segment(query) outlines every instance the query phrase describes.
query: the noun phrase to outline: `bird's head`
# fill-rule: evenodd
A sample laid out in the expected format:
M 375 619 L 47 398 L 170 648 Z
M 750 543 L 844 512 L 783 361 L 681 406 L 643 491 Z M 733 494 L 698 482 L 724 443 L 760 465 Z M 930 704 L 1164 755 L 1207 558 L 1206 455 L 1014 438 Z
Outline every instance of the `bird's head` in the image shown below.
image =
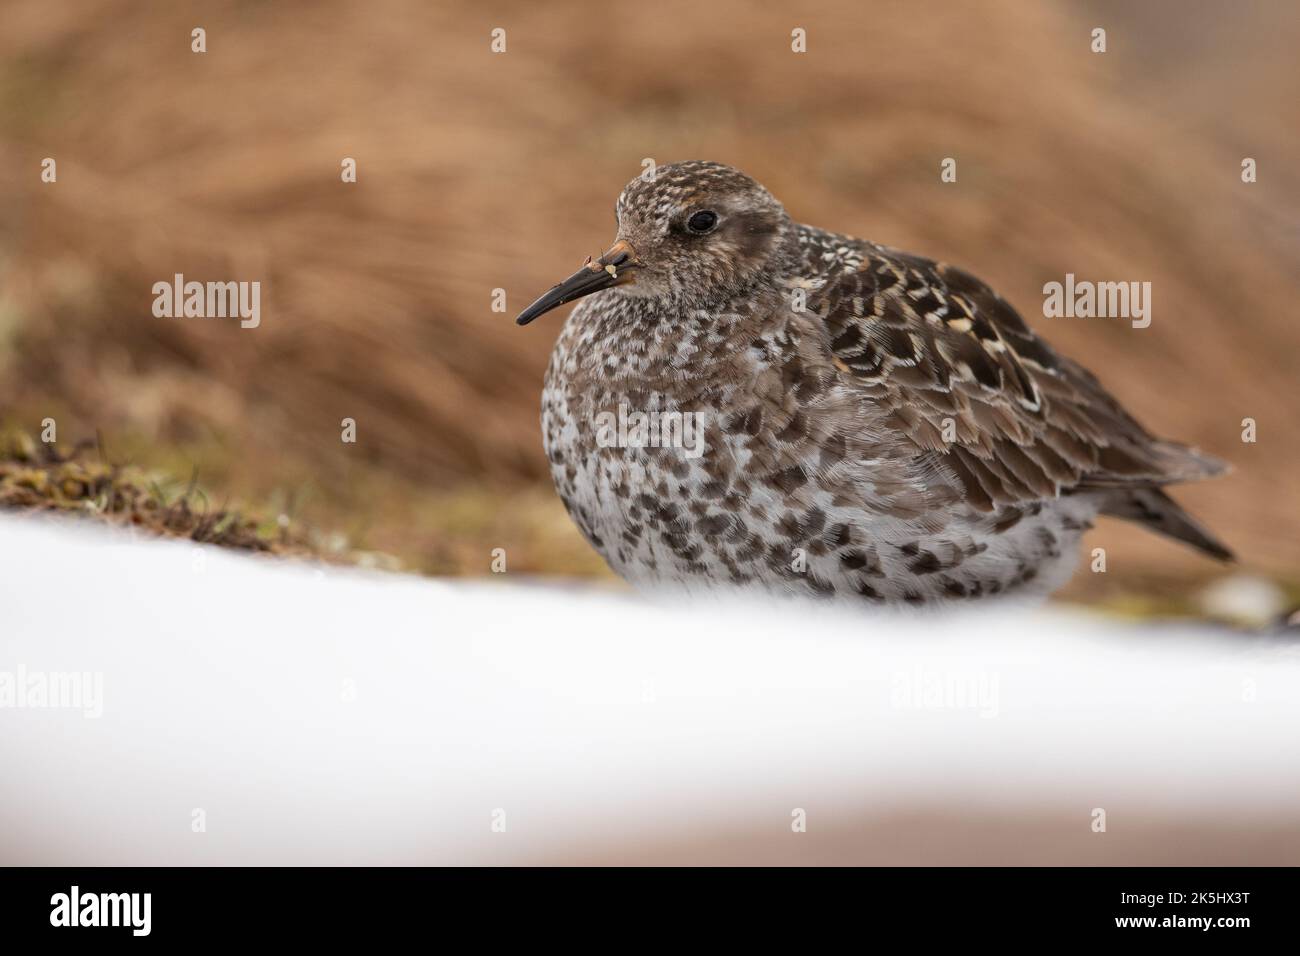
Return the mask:
M 781 204 L 759 183 L 735 169 L 717 162 L 691 161 L 662 166 L 629 182 L 615 204 L 618 226 L 615 243 L 598 259 L 591 259 L 579 271 L 547 292 L 520 314 L 516 321 L 522 326 L 555 307 L 601 290 L 617 288 L 619 294 L 663 300 L 684 309 L 701 308 L 724 301 L 751 286 L 769 265 L 789 231 L 790 220 Z

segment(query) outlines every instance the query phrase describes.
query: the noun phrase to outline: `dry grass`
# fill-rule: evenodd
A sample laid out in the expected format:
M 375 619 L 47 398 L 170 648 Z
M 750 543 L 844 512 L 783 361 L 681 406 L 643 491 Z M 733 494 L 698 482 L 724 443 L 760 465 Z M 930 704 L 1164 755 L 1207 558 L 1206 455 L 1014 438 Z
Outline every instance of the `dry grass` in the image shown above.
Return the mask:
M 393 3 L 162 4 L 9 0 L 0 51 L 0 219 L 0 416 L 29 426 L 52 414 L 66 435 L 104 434 L 145 466 L 202 475 L 206 485 L 248 500 L 301 500 L 304 517 L 417 567 L 482 574 L 491 547 L 506 546 L 526 569 L 595 574 L 597 567 L 548 493 L 537 425 L 538 391 L 558 318 L 521 331 L 489 306 L 496 287 L 516 310 L 612 237 L 612 198 L 646 158 L 728 160 L 764 180 L 799 218 L 966 265 L 1000 288 L 1057 345 L 1092 366 L 1152 429 L 1193 442 L 1237 465 L 1233 476 L 1179 495 L 1255 567 L 1292 575 L 1300 564 L 1300 395 L 1296 394 L 1297 158 L 1292 47 L 1300 32 L 1281 5 L 1146 4 L 1141 14 L 1060 4 L 819 3 L 797 11 L 778 4 Z M 1042 284 L 1069 272 L 1085 277 L 1152 281 L 1155 324 L 1140 332 L 1119 323 L 1034 319 Z M 263 327 L 151 317 L 151 284 L 180 272 L 194 279 L 261 279 Z M 1107 524 L 1093 536 L 1121 557 L 1112 579 L 1194 578 L 1208 569 L 1172 546 Z M 1098 16 L 1111 25 L 1111 54 L 1089 55 L 1086 34 Z M 1175 44 L 1196 30 L 1210 38 L 1192 70 Z M 1245 187 L 1237 176 L 1241 156 L 1259 154 L 1261 182 Z M 959 184 L 939 184 L 938 160 L 958 157 Z M 1114 584 L 1083 575 L 1075 596 L 1100 596 Z M 792 25 L 809 30 L 809 55 L 788 52 Z M 509 53 L 492 56 L 487 32 L 506 26 Z M 358 159 L 359 183 L 339 183 L 341 157 Z M 42 157 L 58 158 L 58 184 L 38 182 Z M 1240 443 L 1240 420 L 1259 420 L 1259 444 Z M 190 53 L 189 31 L 207 28 L 209 53 Z M 341 418 L 358 421 L 359 443 L 339 442 Z

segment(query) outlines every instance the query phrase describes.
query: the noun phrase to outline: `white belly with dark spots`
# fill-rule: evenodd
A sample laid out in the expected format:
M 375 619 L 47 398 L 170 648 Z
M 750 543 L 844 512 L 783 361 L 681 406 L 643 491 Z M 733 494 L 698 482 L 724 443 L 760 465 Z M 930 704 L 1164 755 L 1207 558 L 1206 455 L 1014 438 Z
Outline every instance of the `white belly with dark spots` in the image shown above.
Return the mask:
M 1033 597 L 1047 594 L 1067 581 L 1077 563 L 1079 538 L 1098 510 L 1088 496 L 1080 495 L 1043 503 L 1037 514 L 1027 514 L 1005 531 L 991 533 L 987 516 L 953 512 L 936 524 L 931 515 L 906 521 L 835 504 L 830 494 L 806 489 L 797 508 L 783 492 L 755 480 L 721 493 L 707 456 L 724 453 L 742 465 L 748 451 L 723 433 L 711 432 L 708 452 L 694 459 L 681 448 L 598 447 L 583 414 L 572 415 L 560 390 L 548 387 L 543 402 L 543 434 L 555 485 L 572 518 L 617 574 L 639 586 L 703 591 L 726 587 L 754 588 L 775 593 L 827 595 L 870 602 L 923 604 L 1001 596 Z

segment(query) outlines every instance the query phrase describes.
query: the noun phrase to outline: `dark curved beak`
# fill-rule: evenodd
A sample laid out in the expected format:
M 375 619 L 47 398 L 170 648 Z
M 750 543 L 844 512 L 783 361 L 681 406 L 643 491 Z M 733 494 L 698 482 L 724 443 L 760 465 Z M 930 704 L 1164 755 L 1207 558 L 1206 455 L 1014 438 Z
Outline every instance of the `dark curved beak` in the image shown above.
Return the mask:
M 621 239 L 597 259 L 589 259 L 580 270 L 542 295 L 516 318 L 517 325 L 525 325 L 552 309 L 598 291 L 634 281 L 634 276 L 629 274 L 640 265 L 630 244 Z

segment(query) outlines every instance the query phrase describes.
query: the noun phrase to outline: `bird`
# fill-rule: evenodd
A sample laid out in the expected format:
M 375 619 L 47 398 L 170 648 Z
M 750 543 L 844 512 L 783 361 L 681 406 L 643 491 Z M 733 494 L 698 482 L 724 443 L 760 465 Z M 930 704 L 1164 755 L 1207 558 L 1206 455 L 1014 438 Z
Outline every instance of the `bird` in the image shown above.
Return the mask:
M 1233 554 L 1168 495 L 1164 486 L 1222 474 L 1226 464 L 1190 446 L 1154 437 L 1080 364 L 1053 350 L 988 284 L 952 265 L 796 222 L 764 185 L 726 164 L 693 160 L 657 166 L 628 182 L 616 201 L 616 242 L 528 306 L 515 320 L 523 326 L 559 306 L 580 299 L 558 334 L 542 388 L 542 441 L 557 492 L 575 525 L 618 575 L 640 588 L 696 593 L 727 588 L 903 607 L 1015 598 L 1042 599 L 1065 583 L 1077 565 L 1081 538 L 1099 514 L 1126 519 L 1227 562 Z

